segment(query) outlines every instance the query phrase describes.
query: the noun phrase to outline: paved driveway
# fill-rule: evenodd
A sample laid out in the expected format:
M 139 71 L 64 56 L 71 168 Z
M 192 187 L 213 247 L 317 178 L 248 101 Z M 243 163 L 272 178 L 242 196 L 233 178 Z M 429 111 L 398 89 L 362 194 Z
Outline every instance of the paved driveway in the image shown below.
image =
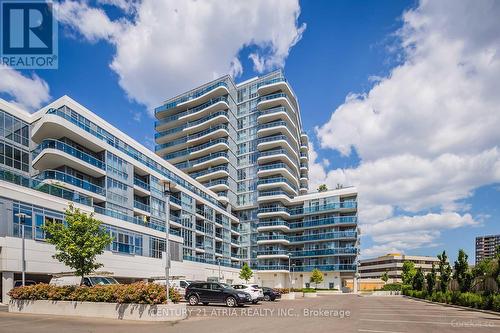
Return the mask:
M 18 333 L 27 332 L 107 332 L 134 332 L 180 332 L 184 333 L 197 332 L 217 333 L 222 332 L 256 332 L 273 333 L 282 332 L 291 333 L 316 332 L 365 332 L 370 333 L 423 332 L 500 332 L 500 316 L 487 314 L 471 310 L 465 310 L 398 297 L 360 297 L 353 295 L 337 295 L 335 296 L 320 296 L 310 299 L 300 299 L 291 301 L 267 302 L 235 309 L 230 309 L 220 306 L 202 306 L 188 307 L 190 314 L 189 319 L 176 323 L 152 323 L 130 322 L 102 319 L 95 319 L 55 316 L 25 315 L 0 312 L 0 333 L 14 332 Z

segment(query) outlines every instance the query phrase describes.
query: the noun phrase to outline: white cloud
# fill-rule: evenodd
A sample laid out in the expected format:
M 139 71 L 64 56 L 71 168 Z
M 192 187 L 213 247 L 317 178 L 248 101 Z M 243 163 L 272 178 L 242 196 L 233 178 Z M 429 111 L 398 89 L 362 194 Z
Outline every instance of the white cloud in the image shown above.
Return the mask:
M 439 230 L 450 228 L 449 224 L 441 224 L 442 220 L 455 213 L 453 228 L 474 225 L 472 216 L 458 214 L 470 208 L 461 201 L 472 196 L 475 188 L 500 181 L 500 111 L 500 19 L 500 3 L 493 1 L 449 1 L 421 1 L 418 7 L 403 14 L 404 27 L 399 31 L 404 61 L 385 78 L 377 77 L 371 90 L 365 94 L 350 94 L 332 115 L 329 122 L 315 129 L 322 149 L 336 149 L 347 157 L 355 150 L 361 161 L 357 167 L 325 171 L 321 162 L 311 158 L 311 178 L 332 186 L 337 183 L 358 185 L 360 192 L 360 219 L 366 232 L 376 244 L 366 253 L 373 253 L 381 249 L 410 249 L 432 244 L 441 236 Z M 408 241 L 401 238 L 410 231 L 410 237 Z M 427 211 L 442 211 L 430 216 Z M 409 213 L 414 217 L 403 216 Z
M 42 104 L 50 99 L 49 88 L 48 84 L 34 73 L 31 77 L 24 76 L 19 72 L 5 65 L 0 64 L 0 72 L 1 76 L 0 83 L 0 92 L 8 95 L 14 98 L 9 101 L 30 112 L 34 111 L 39 108 Z
M 60 7 L 64 9 L 61 21 L 79 32 L 88 40 L 104 39 L 116 46 L 116 53 L 110 66 L 118 75 L 120 84 L 130 98 L 146 105 L 151 109 L 165 99 L 226 73 L 237 75 L 241 74 L 243 69 L 238 56 L 242 48 L 249 46 L 257 47 L 255 53 L 260 62 L 259 71 L 283 66 L 291 48 L 299 41 L 305 28 L 305 24 L 299 26 L 297 20 L 300 13 L 300 7 L 297 0 L 290 1 L 270 0 L 246 1 L 219 0 L 195 1 L 176 1 L 144 0 L 135 4 L 133 18 L 124 18 L 119 21 L 111 21 L 104 11 L 90 7 L 85 3 L 69 1 L 63 2 Z M 111 0 L 117 5 L 123 7 L 120 1 Z

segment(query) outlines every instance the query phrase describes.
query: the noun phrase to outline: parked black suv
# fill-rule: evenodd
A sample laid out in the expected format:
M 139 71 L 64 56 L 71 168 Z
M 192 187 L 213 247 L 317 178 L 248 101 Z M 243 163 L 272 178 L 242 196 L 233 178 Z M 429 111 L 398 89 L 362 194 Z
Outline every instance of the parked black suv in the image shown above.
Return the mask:
M 241 306 L 247 303 L 251 303 L 251 298 L 250 294 L 233 289 L 227 285 L 215 282 L 192 282 L 186 289 L 185 298 L 190 305 L 196 305 L 200 302 L 205 305 L 212 303 L 224 303 L 229 307 Z
M 262 287 L 263 292 L 265 301 L 274 301 L 278 298 L 281 298 L 281 294 L 277 291 L 271 288 L 267 287 Z

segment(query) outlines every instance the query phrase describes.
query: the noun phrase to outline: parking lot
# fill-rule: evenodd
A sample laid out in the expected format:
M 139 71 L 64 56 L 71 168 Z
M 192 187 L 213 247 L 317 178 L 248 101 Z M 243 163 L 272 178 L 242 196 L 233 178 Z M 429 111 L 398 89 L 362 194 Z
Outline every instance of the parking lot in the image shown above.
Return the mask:
M 361 297 L 354 295 L 332 295 L 306 299 L 284 300 L 276 302 L 264 302 L 258 305 L 251 305 L 240 308 L 228 308 L 221 306 L 201 306 L 188 307 L 189 319 L 176 323 L 147 323 L 118 321 L 114 320 L 14 314 L 0 311 L 0 332 L 79 332 L 136 332 L 141 329 L 150 332 L 246 332 L 255 331 L 288 332 L 352 332 L 383 333 L 408 332 L 500 332 L 500 316 L 471 310 L 465 310 L 398 297 Z

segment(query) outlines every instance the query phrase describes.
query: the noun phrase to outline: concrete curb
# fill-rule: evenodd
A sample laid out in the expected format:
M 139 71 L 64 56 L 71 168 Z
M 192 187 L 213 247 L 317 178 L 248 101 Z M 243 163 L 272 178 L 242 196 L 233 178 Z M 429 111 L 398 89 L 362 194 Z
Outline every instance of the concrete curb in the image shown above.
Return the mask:
M 475 311 L 493 315 L 500 316 L 500 313 L 495 311 L 480 309 L 475 308 L 467 307 L 451 304 L 436 302 L 431 301 L 424 299 L 417 298 L 404 295 L 402 296 L 405 298 L 420 301 L 432 304 L 440 305 L 450 307 L 466 310 L 473 311 Z

